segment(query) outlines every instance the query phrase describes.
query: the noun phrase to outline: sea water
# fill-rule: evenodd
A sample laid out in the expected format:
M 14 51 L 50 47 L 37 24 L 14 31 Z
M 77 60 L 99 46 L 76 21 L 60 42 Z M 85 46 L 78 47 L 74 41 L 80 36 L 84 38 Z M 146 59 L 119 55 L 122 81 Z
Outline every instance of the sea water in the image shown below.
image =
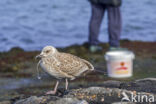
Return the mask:
M 90 3 L 86 0 L 1 0 L 0 3 L 0 51 L 7 51 L 14 47 L 20 47 L 26 50 L 38 50 L 42 49 L 46 45 L 52 45 L 58 47 L 63 47 L 68 46 L 74 44 L 81 44 L 88 40 L 88 25 L 91 14 L 91 10 Z M 135 1 L 129 0 L 123 0 L 123 4 L 121 8 L 123 21 L 123 26 L 121 38 L 124 39 L 134 40 L 147 41 L 156 41 L 156 29 L 155 31 L 156 21 L 155 9 L 156 1 L 154 0 L 139 0 Z M 101 27 L 99 40 L 103 42 L 108 42 L 107 23 L 107 12 L 106 14 Z

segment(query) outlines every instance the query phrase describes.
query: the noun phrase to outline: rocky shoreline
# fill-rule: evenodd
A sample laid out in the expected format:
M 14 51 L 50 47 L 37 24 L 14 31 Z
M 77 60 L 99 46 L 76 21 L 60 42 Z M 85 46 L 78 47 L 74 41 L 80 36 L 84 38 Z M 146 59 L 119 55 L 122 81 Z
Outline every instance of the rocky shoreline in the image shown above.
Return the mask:
M 103 52 L 94 53 L 90 53 L 87 48 L 88 46 L 86 42 L 82 45 L 75 45 L 64 48 L 57 48 L 61 51 L 70 53 L 76 55 L 89 61 L 94 65 L 96 69 L 102 71 L 102 73 L 96 72 L 91 73 L 86 76 L 82 76 L 73 81 L 70 82 L 70 89 L 68 93 L 64 93 L 64 84 L 63 80 L 59 88 L 58 94 L 54 96 L 50 95 L 46 96 L 44 94 L 47 90 L 51 90 L 55 83 L 55 79 L 49 76 L 45 73 L 41 71 L 42 80 L 38 80 L 36 77 L 36 65 L 38 61 L 34 59 L 36 55 L 39 54 L 39 51 L 33 51 L 27 52 L 20 48 L 14 48 L 7 52 L 1 52 L 0 55 L 0 104 L 61 104 L 62 102 L 65 104 L 112 104 L 110 103 L 116 104 L 120 104 L 122 97 L 123 97 L 122 92 L 125 92 L 130 98 L 132 93 L 138 95 L 136 94 L 145 95 L 151 95 L 156 96 L 156 70 L 155 72 L 156 64 L 156 52 L 155 45 L 156 47 L 156 42 L 144 42 L 123 40 L 121 42 L 121 47 L 127 48 L 135 53 L 136 57 L 134 61 L 134 72 L 133 77 L 125 79 L 115 79 L 107 77 L 106 63 L 103 56 L 108 49 L 108 44 L 104 43 L 100 44 L 103 48 Z M 127 104 L 134 104 L 132 102 Z
M 27 98 L 15 101 L 15 104 L 120 104 L 123 97 L 123 91 L 128 96 L 130 101 L 125 100 L 123 101 L 124 103 L 122 104 L 135 104 L 140 101 L 141 104 L 145 103 L 145 104 L 153 102 L 156 102 L 156 78 L 148 78 L 140 80 L 139 80 L 132 82 L 124 83 L 117 81 L 108 81 L 103 84 L 105 85 L 102 87 L 91 87 L 87 88 L 73 89 L 68 92 L 70 93 L 60 96 L 45 95 L 41 96 L 31 96 Z M 146 98 L 141 98 L 143 96 L 147 96 L 147 100 Z M 132 94 L 134 97 L 134 99 L 131 99 Z M 139 95 L 140 97 L 139 99 L 138 97 Z M 108 86 L 106 87 L 104 87 L 104 86 Z M 114 88 L 111 87 L 113 86 Z

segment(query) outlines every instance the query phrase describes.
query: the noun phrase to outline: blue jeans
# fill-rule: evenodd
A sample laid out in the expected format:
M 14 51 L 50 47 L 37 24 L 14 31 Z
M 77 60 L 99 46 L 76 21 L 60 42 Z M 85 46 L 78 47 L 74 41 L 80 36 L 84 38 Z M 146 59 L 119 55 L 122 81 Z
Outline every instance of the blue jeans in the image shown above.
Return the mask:
M 121 17 L 120 7 L 112 7 L 104 5 L 99 4 L 95 4 L 91 3 L 92 10 L 92 14 L 89 25 L 89 44 L 92 45 L 97 45 L 99 43 L 98 39 L 100 27 L 102 20 L 103 19 L 105 10 L 107 10 L 108 14 L 108 27 L 109 39 L 109 43 L 111 47 L 119 47 L 120 43 L 119 40 L 120 42 L 120 37 L 122 24 Z

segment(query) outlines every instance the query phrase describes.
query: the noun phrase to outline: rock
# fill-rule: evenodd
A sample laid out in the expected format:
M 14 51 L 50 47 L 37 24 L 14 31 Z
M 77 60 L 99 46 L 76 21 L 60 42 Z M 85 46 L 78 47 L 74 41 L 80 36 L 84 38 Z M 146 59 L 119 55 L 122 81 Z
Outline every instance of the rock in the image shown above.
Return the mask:
M 156 78 L 147 78 L 143 79 L 137 80 L 133 82 L 121 83 L 120 86 L 121 89 L 134 90 L 139 92 L 143 92 L 154 93 L 156 94 L 156 86 L 155 88 L 156 84 Z
M 3 101 L 1 102 L 0 103 L 1 104 L 11 104 L 11 101 Z
M 42 97 L 32 96 L 31 97 L 17 101 L 15 104 L 39 104 L 42 100 L 43 98 Z
M 110 81 L 105 81 L 103 84 L 104 87 L 117 88 L 119 88 L 121 83 L 120 81 L 108 80 Z
M 93 104 L 100 104 L 98 103 L 103 104 L 101 103 L 110 104 L 120 102 L 121 102 L 122 98 L 126 97 L 123 95 L 126 94 L 131 102 L 132 100 L 132 95 L 138 95 L 136 96 L 144 95 L 148 96 L 148 97 L 152 95 L 153 96 L 156 98 L 156 95 L 149 93 L 139 92 L 133 91 L 123 90 L 125 89 L 112 88 L 96 87 L 92 87 L 88 88 L 78 89 L 72 91 L 67 95 L 66 96 L 68 97 L 72 95 L 72 97 L 76 97 L 76 98 L 85 100 L 90 104 L 90 103 Z M 129 102 L 127 103 L 122 103 L 125 104 L 134 104 L 132 101 L 131 103 Z
M 125 97 L 124 94 L 129 98 L 129 101 L 126 100 L 126 102 L 121 104 L 136 104 L 132 102 L 129 102 L 130 101 L 132 101 L 132 95 L 136 95 L 138 96 L 142 95 L 151 96 L 151 95 L 155 97 L 153 98 L 156 98 L 156 95 L 149 93 L 140 92 L 124 90 L 122 89 L 114 88 L 96 87 L 90 87 L 88 88 L 74 89 L 69 92 L 68 94 L 61 97 L 57 96 L 49 96 L 51 95 L 45 96 L 36 97 L 38 96 L 32 96 L 28 98 L 17 101 L 16 102 L 15 104 L 41 104 L 45 103 L 46 104 L 104 104 L 120 104 L 123 98 Z
M 23 99 L 16 102 L 15 104 L 44 104 L 42 103 L 51 104 L 88 104 L 88 102 L 84 100 L 79 100 L 76 98 L 63 98 L 55 96 L 43 96 L 39 97 L 35 96 L 32 96 L 26 99 Z
M 24 52 L 24 50 L 22 48 L 18 47 L 14 47 L 9 51 L 12 52 Z
M 44 103 L 49 104 L 104 104 L 121 104 L 122 100 L 125 96 L 126 95 L 129 99 L 129 101 L 127 102 L 122 103 L 123 104 L 135 104 L 132 102 L 128 102 L 130 101 L 132 101 L 132 96 L 140 96 L 137 99 L 141 98 L 142 95 L 144 95 L 148 97 L 152 96 L 155 98 L 156 98 L 156 78 L 145 78 L 147 79 L 143 79 L 137 80 L 133 82 L 127 82 L 111 81 L 113 80 L 104 82 L 102 87 L 93 87 L 76 89 L 70 90 L 68 94 L 59 96 L 49 96 L 51 95 L 45 96 L 39 96 L 41 97 L 33 96 L 29 97 L 29 98 L 17 100 L 15 104 L 40 104 Z M 156 99 L 153 100 L 155 100 L 156 102 Z
M 153 81 L 156 85 L 156 78 L 146 78 L 142 79 L 136 80 L 136 82 L 142 82 L 149 81 Z
M 99 103 L 107 103 L 105 104 L 109 103 L 121 101 L 121 95 L 120 97 L 122 90 L 114 88 L 113 89 L 109 88 L 99 87 L 89 87 L 91 88 L 81 89 L 74 90 L 67 95 L 67 97 L 71 96 L 72 94 L 72 96 L 77 98 L 79 99 L 83 99 L 90 103 L 96 104 Z
M 48 104 L 88 104 L 88 102 L 84 100 L 79 100 L 76 98 L 64 98 L 54 101 L 49 102 Z
M 132 102 L 114 102 L 116 103 L 111 103 L 114 104 L 136 104 Z

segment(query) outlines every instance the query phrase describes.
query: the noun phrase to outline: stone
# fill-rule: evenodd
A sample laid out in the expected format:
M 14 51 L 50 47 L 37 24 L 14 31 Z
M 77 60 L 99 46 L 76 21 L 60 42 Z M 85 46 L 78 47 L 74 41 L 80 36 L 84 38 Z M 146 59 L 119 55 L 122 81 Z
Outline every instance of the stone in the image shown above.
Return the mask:
M 42 97 L 32 96 L 31 97 L 17 101 L 15 104 L 38 104 L 42 101 Z
M 83 100 L 79 100 L 76 98 L 64 98 L 54 101 L 49 102 L 48 104 L 89 104 L 87 101 Z
M 137 92 L 142 92 L 155 93 L 156 95 L 156 86 L 155 88 L 156 84 L 156 78 L 147 78 L 143 79 L 140 79 L 133 82 L 121 83 L 120 86 L 121 89 L 134 90 L 139 91 Z
M 116 88 L 120 88 L 119 87 L 121 83 L 120 81 L 108 80 L 110 81 L 105 81 L 103 84 L 104 87 Z
M 11 104 L 11 101 L 1 101 L 0 104 Z

